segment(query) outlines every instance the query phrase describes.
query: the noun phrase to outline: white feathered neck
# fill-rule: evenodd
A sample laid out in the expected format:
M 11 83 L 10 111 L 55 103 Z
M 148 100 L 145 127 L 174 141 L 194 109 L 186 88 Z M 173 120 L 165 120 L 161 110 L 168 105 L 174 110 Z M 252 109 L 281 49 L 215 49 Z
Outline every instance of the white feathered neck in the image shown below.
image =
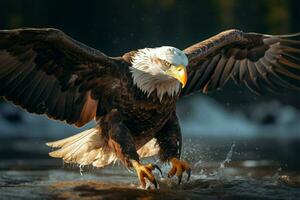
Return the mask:
M 132 61 L 132 65 L 131 70 L 134 84 L 145 93 L 149 96 L 155 91 L 161 102 L 165 94 L 166 94 L 172 97 L 178 94 L 181 87 L 179 81 L 170 76 L 166 74 L 161 63 L 155 61 L 157 58 L 168 61 L 170 63 L 179 65 L 180 64 L 187 64 L 187 58 L 182 56 L 183 53 L 180 50 L 173 47 L 161 47 L 157 48 L 149 48 L 141 49 L 133 56 Z

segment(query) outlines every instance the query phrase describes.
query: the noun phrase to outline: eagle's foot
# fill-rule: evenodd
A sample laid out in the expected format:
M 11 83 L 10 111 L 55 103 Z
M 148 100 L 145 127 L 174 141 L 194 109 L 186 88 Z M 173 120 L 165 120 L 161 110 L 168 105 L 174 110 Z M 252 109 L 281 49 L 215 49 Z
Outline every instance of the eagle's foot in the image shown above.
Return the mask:
M 191 169 L 190 165 L 186 162 L 178 159 L 177 158 L 173 158 L 170 160 L 172 164 L 172 167 L 168 174 L 168 176 L 169 178 L 174 176 L 176 173 L 176 175 L 178 178 L 178 184 L 182 183 L 181 182 L 183 173 L 186 172 L 188 176 L 187 179 L 187 181 L 189 181 L 191 174 Z
M 155 187 L 157 190 L 157 182 L 152 172 L 154 169 L 158 169 L 162 176 L 162 172 L 160 168 L 155 164 L 151 164 L 143 165 L 136 161 L 131 161 L 132 164 L 135 169 L 141 184 L 141 187 L 145 189 L 146 185 L 146 181 L 145 178 L 149 180 Z

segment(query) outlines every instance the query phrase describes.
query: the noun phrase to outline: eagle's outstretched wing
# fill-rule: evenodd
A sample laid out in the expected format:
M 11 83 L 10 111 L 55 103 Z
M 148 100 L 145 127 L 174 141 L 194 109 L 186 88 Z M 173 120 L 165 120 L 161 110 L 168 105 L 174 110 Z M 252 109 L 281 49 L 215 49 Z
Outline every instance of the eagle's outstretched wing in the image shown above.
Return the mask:
M 186 86 L 182 91 L 181 96 L 191 94 L 199 91 L 206 92 L 223 87 L 228 80 L 232 79 L 239 84 L 243 83 L 253 92 L 260 94 L 265 90 L 273 92 L 281 88 L 298 88 L 300 81 L 300 34 L 288 35 L 280 35 L 276 36 L 253 33 L 247 33 L 237 30 L 228 30 L 206 40 L 189 47 L 184 50 L 189 59 L 188 74 L 188 82 Z
M 72 39 L 61 31 L 56 29 L 18 29 L 14 30 L 0 30 L 0 95 L 26 109 L 30 112 L 40 114 L 46 114 L 52 118 L 81 126 L 95 118 L 98 102 L 95 91 L 93 91 L 94 86 L 103 87 L 108 90 L 111 83 L 117 67 L 115 60 L 98 51 Z

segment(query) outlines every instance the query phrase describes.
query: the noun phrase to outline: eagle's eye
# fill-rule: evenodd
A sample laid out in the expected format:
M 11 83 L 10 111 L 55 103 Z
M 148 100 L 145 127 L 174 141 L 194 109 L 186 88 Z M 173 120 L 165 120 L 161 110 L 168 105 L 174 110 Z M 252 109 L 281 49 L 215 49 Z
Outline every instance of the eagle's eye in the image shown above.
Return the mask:
M 164 60 L 163 61 L 164 65 L 167 67 L 171 67 L 172 64 Z

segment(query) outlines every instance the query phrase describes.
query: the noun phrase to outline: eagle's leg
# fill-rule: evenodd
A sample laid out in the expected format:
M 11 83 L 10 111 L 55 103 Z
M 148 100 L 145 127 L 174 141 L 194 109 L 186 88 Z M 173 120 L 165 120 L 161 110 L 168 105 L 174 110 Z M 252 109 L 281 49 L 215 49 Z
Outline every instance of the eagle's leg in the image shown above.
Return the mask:
M 156 168 L 160 170 L 157 165 L 151 164 L 146 165 L 142 165 L 139 160 L 139 157 L 137 153 L 133 138 L 129 130 L 123 122 L 121 116 L 117 110 L 113 110 L 104 117 L 101 122 L 101 126 L 105 131 L 107 133 L 108 143 L 111 149 L 113 149 L 119 159 L 123 162 L 125 166 L 130 167 L 134 167 L 140 181 L 142 187 L 145 188 L 146 186 L 145 178 L 148 179 L 157 189 L 157 183 L 152 171 Z
M 191 173 L 191 167 L 186 161 L 180 160 L 182 141 L 181 132 L 179 122 L 175 112 L 174 112 L 170 118 L 163 127 L 156 135 L 156 138 L 158 143 L 160 147 L 159 154 L 161 161 L 166 162 L 171 162 L 172 166 L 172 167 L 168 174 L 168 177 L 171 177 L 175 175 L 175 173 L 178 178 L 178 184 L 182 183 L 181 182 L 182 176 L 185 171 L 188 175 L 187 181 L 188 180 L 189 180 Z

